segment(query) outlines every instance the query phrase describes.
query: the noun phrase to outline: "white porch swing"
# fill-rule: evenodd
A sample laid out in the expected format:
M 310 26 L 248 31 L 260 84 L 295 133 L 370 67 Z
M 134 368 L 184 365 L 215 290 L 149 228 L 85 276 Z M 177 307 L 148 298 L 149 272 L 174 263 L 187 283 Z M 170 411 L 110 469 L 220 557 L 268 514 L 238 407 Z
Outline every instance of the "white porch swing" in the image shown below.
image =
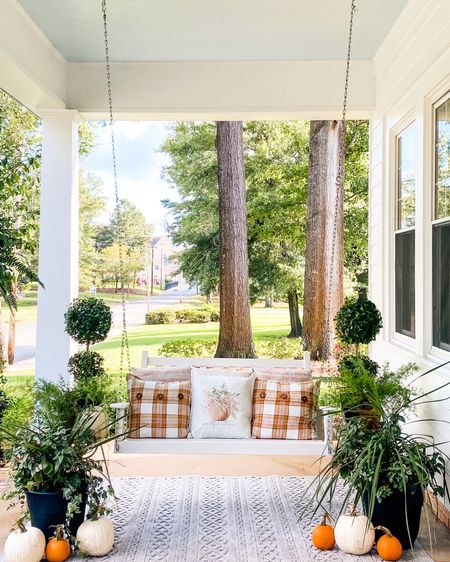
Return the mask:
M 290 455 L 311 455 L 318 456 L 329 453 L 331 449 L 331 439 L 330 408 L 319 408 L 316 421 L 317 439 L 307 440 L 273 439 L 211 439 L 129 438 L 125 437 L 128 403 L 115 403 L 110 406 L 116 411 L 115 439 L 115 450 L 120 453 L 191 454 Z M 141 368 L 154 367 L 174 367 L 211 366 L 222 367 L 295 367 L 303 369 L 307 373 L 311 372 L 310 352 L 305 351 L 302 360 L 231 359 L 215 358 L 197 358 L 151 357 L 144 351 L 142 355 Z M 114 131 L 114 118 L 112 100 L 111 73 L 109 51 L 106 0 L 102 0 L 106 75 L 108 96 L 114 182 L 116 205 L 119 205 L 118 183 Z M 345 152 L 345 138 L 341 138 L 338 171 L 336 182 L 337 192 L 335 206 L 331 255 L 331 268 L 333 267 L 336 241 L 339 191 L 344 189 L 343 179 Z M 346 123 L 346 116 L 354 14 L 356 10 L 356 0 L 352 0 L 351 5 L 342 117 L 342 122 Z M 122 287 L 122 333 L 120 363 L 120 375 L 124 375 L 124 359 L 126 355 L 128 372 L 132 371 L 131 366 L 126 318 L 125 292 Z M 328 303 L 325 330 L 329 331 L 330 321 L 330 306 L 333 288 L 330 280 L 327 295 Z M 122 248 L 119 241 L 119 259 L 121 270 L 123 263 Z M 341 127 L 342 135 L 345 135 L 345 127 Z

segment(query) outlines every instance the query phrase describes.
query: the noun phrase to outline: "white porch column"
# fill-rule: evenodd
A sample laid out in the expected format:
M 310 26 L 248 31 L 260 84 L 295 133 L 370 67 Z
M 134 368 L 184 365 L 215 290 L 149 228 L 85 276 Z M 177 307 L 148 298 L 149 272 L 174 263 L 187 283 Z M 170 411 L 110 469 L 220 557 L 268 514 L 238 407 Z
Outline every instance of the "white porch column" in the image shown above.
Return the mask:
M 67 362 L 74 349 L 74 344 L 64 330 L 64 314 L 73 298 L 78 294 L 79 183 L 78 166 L 78 133 L 79 113 L 71 110 L 59 110 L 40 113 L 43 122 L 40 215 L 39 276 L 45 288 L 39 288 L 38 301 L 36 353 L 36 377 L 56 381 L 60 375 L 67 378 Z

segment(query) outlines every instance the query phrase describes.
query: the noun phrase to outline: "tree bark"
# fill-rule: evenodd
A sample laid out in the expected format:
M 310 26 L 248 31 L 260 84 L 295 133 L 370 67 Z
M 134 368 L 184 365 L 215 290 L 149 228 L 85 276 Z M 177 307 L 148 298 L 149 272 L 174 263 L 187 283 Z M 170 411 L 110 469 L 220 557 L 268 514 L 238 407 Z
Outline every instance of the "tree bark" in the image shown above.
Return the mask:
M 256 356 L 252 336 L 249 295 L 248 262 L 246 207 L 246 191 L 243 152 L 243 131 L 241 122 L 217 122 L 218 187 L 219 191 L 219 224 L 220 234 L 219 238 L 220 296 L 220 318 L 219 339 L 215 357 L 251 358 Z
M 291 330 L 287 338 L 298 338 L 302 336 L 302 326 L 299 314 L 298 295 L 296 290 L 291 290 L 288 294 L 288 301 L 290 320 Z
M 16 322 L 16 309 L 10 309 L 9 320 L 8 343 L 8 353 L 7 351 L 8 361 L 9 365 L 13 365 L 15 357 L 15 344 Z M 12 291 L 17 299 L 17 280 L 15 279 L 12 283 Z
M 307 236 L 305 266 L 304 295 L 303 336 L 306 348 L 311 352 L 313 358 L 327 359 L 334 347 L 335 331 L 335 317 L 343 301 L 343 189 L 338 189 L 336 183 L 339 167 L 339 156 L 344 147 L 340 147 L 344 135 L 342 129 L 345 125 L 342 121 L 310 121 L 310 149 L 309 158 Z M 334 255 L 332 249 L 334 215 L 337 210 L 337 225 Z M 331 302 L 328 308 L 328 291 L 331 286 Z M 326 333 L 327 317 L 329 320 L 328 333 Z
M 265 308 L 272 308 L 273 306 L 273 300 L 272 295 L 269 294 L 265 296 Z

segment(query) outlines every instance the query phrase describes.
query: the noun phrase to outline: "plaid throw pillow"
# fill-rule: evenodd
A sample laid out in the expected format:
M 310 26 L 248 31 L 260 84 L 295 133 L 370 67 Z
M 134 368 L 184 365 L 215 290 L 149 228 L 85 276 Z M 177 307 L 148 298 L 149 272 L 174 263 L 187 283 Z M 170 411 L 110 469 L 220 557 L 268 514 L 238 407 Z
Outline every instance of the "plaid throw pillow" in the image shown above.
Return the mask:
M 256 379 L 253 394 L 253 417 L 252 436 L 257 438 L 278 439 L 296 439 L 305 440 L 317 438 L 315 423 L 318 399 L 318 383 L 314 381 L 298 382 L 294 383 L 280 381 Z
M 146 381 L 129 374 L 127 381 L 129 404 L 128 425 L 130 438 L 186 438 L 189 432 L 191 393 L 191 381 Z

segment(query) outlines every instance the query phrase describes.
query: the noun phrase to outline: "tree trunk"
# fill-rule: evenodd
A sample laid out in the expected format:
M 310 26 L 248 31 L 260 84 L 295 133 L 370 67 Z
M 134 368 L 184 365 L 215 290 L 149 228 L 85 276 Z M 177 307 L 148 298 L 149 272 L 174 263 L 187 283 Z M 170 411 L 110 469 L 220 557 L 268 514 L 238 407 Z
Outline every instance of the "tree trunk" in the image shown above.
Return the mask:
M 16 309 L 10 309 L 9 320 L 8 343 L 8 354 L 7 352 L 8 360 L 8 364 L 13 365 L 14 364 L 15 354 L 15 344 L 16 322 Z M 12 292 L 17 299 L 17 280 L 15 279 L 12 283 Z
M 273 306 L 273 300 L 272 295 L 266 295 L 265 298 L 265 308 L 272 308 Z
M 246 207 L 246 193 L 243 151 L 243 131 L 241 122 L 217 122 L 218 187 L 219 191 L 219 222 L 220 236 L 219 240 L 220 292 L 220 318 L 219 339 L 215 357 L 251 358 L 256 356 L 252 336 L 249 295 L 248 262 Z
M 327 359 L 333 349 L 335 333 L 335 317 L 343 301 L 343 189 L 337 189 L 336 182 L 339 166 L 340 147 L 344 125 L 342 121 L 310 121 L 310 147 L 309 158 L 307 235 L 305 269 L 304 292 L 303 337 L 306 347 L 314 358 Z M 334 256 L 332 259 L 333 221 L 337 209 L 337 225 Z M 328 311 L 328 291 L 331 286 L 331 303 Z M 329 323 L 328 332 L 326 331 L 328 317 Z
M 7 349 L 6 342 L 4 334 L 3 315 L 2 311 L 1 302 L 0 303 L 0 373 L 1 373 L 6 363 L 7 357 Z
M 296 290 L 291 290 L 288 294 L 288 303 L 289 309 L 291 330 L 287 338 L 298 338 L 302 336 L 302 326 L 299 314 L 298 295 Z

